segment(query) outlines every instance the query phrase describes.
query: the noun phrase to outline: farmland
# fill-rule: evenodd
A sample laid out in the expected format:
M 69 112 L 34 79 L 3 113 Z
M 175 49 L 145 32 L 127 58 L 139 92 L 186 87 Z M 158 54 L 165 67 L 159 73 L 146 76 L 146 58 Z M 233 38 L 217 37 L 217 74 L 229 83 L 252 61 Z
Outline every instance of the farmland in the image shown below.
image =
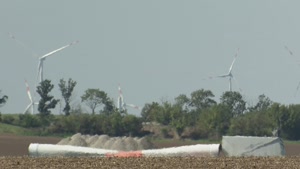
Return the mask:
M 0 137 L 0 168 L 68 168 L 76 168 L 267 168 L 297 168 L 300 164 L 300 144 L 297 142 L 292 142 L 286 141 L 285 144 L 287 155 L 286 157 L 241 157 L 237 158 L 221 157 L 216 158 L 210 157 L 188 157 L 144 158 L 65 158 L 38 158 L 28 157 L 28 145 L 31 143 L 44 143 L 55 144 L 62 139 L 57 137 L 20 136 L 9 134 L 2 134 Z M 184 142 L 168 140 L 159 140 L 154 142 L 157 148 L 164 147 L 177 146 L 185 144 L 190 144 L 197 143 L 192 141 Z

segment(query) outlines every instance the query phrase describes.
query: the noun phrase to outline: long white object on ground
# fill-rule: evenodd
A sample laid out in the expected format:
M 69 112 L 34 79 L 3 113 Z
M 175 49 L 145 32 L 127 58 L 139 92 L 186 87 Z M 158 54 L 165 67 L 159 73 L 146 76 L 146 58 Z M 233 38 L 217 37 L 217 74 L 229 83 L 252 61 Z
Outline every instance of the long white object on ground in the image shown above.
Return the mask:
M 200 144 L 184 146 L 167 148 L 159 149 L 154 149 L 135 151 L 131 151 L 125 152 L 123 151 L 111 150 L 94 148 L 64 145 L 40 144 L 33 143 L 35 144 L 30 144 L 28 149 L 30 156 L 38 157 L 61 156 L 67 156 L 65 157 L 74 156 L 85 156 L 108 157 L 157 157 L 180 156 L 202 156 L 217 157 L 221 150 L 220 144 Z
M 154 157 L 161 156 L 203 156 L 216 157 L 219 155 L 220 151 L 220 144 L 198 144 L 194 145 L 190 145 L 177 147 L 158 149 L 142 150 L 143 157 L 144 156 L 152 156 Z
M 29 150 L 29 154 L 30 156 L 41 157 L 60 156 L 104 156 L 108 153 L 116 153 L 119 151 L 113 150 L 99 149 L 86 147 L 82 147 L 66 145 L 60 145 L 46 144 L 42 144 L 32 143 L 34 144 L 30 144 L 28 150 Z

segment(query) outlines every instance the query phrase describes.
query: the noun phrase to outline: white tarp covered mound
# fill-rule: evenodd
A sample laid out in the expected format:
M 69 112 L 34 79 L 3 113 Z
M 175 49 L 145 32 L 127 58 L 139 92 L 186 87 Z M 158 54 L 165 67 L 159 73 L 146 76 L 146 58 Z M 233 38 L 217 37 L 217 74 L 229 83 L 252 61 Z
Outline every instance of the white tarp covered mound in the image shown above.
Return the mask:
M 283 143 L 281 139 L 277 137 L 262 137 L 242 136 L 223 136 L 222 141 L 222 150 L 226 156 L 285 156 L 285 148 Z

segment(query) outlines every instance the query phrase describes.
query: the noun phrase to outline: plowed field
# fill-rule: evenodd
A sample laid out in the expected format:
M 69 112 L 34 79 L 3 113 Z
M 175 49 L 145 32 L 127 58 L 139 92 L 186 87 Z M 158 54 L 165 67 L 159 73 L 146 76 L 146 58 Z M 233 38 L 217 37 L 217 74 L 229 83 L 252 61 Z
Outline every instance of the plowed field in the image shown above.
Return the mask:
M 29 143 L 45 143 L 56 144 L 61 138 L 33 137 L 24 137 L 9 135 L 2 135 L 0 138 L 0 169 L 10 168 L 19 169 L 28 168 L 38 169 L 47 168 L 65 168 L 69 169 L 78 168 L 139 168 L 152 168 L 193 168 L 241 168 L 239 169 L 256 168 L 280 169 L 287 168 L 300 168 L 300 145 L 294 144 L 286 145 L 287 156 L 282 158 L 276 157 L 265 157 L 237 158 L 221 157 L 215 158 L 205 157 L 190 157 L 156 158 L 37 158 L 27 157 Z

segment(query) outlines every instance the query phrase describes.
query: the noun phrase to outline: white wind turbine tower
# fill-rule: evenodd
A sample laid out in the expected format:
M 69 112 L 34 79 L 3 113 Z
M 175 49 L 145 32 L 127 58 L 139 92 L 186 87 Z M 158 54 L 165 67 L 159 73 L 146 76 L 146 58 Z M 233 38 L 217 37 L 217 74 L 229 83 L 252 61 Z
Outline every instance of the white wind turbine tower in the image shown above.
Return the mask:
M 238 84 L 236 79 L 234 77 L 232 73 L 232 71 L 233 67 L 238 55 L 239 49 L 240 48 L 238 48 L 233 60 L 232 64 L 231 65 L 227 74 L 217 76 L 213 77 L 209 77 L 209 79 L 216 78 L 227 78 L 228 76 L 229 80 L 229 91 L 232 91 L 232 80 L 233 80 L 235 81 L 237 86 L 238 86 L 239 90 L 241 91 L 241 90 Z
M 29 109 L 30 107 L 31 109 L 31 114 L 34 114 L 34 105 L 38 105 L 39 103 L 38 102 L 34 102 L 30 92 L 30 89 L 28 84 L 26 80 L 25 81 L 26 89 L 28 97 L 29 97 L 30 103 L 26 108 L 23 114 L 25 114 Z
M 126 110 L 126 107 L 132 107 L 132 108 L 140 110 L 141 109 L 137 106 L 133 104 L 128 104 L 124 102 L 124 100 L 122 92 L 120 85 L 120 83 L 118 87 L 119 93 L 119 95 L 117 101 L 117 107 L 120 111 L 122 110 Z

